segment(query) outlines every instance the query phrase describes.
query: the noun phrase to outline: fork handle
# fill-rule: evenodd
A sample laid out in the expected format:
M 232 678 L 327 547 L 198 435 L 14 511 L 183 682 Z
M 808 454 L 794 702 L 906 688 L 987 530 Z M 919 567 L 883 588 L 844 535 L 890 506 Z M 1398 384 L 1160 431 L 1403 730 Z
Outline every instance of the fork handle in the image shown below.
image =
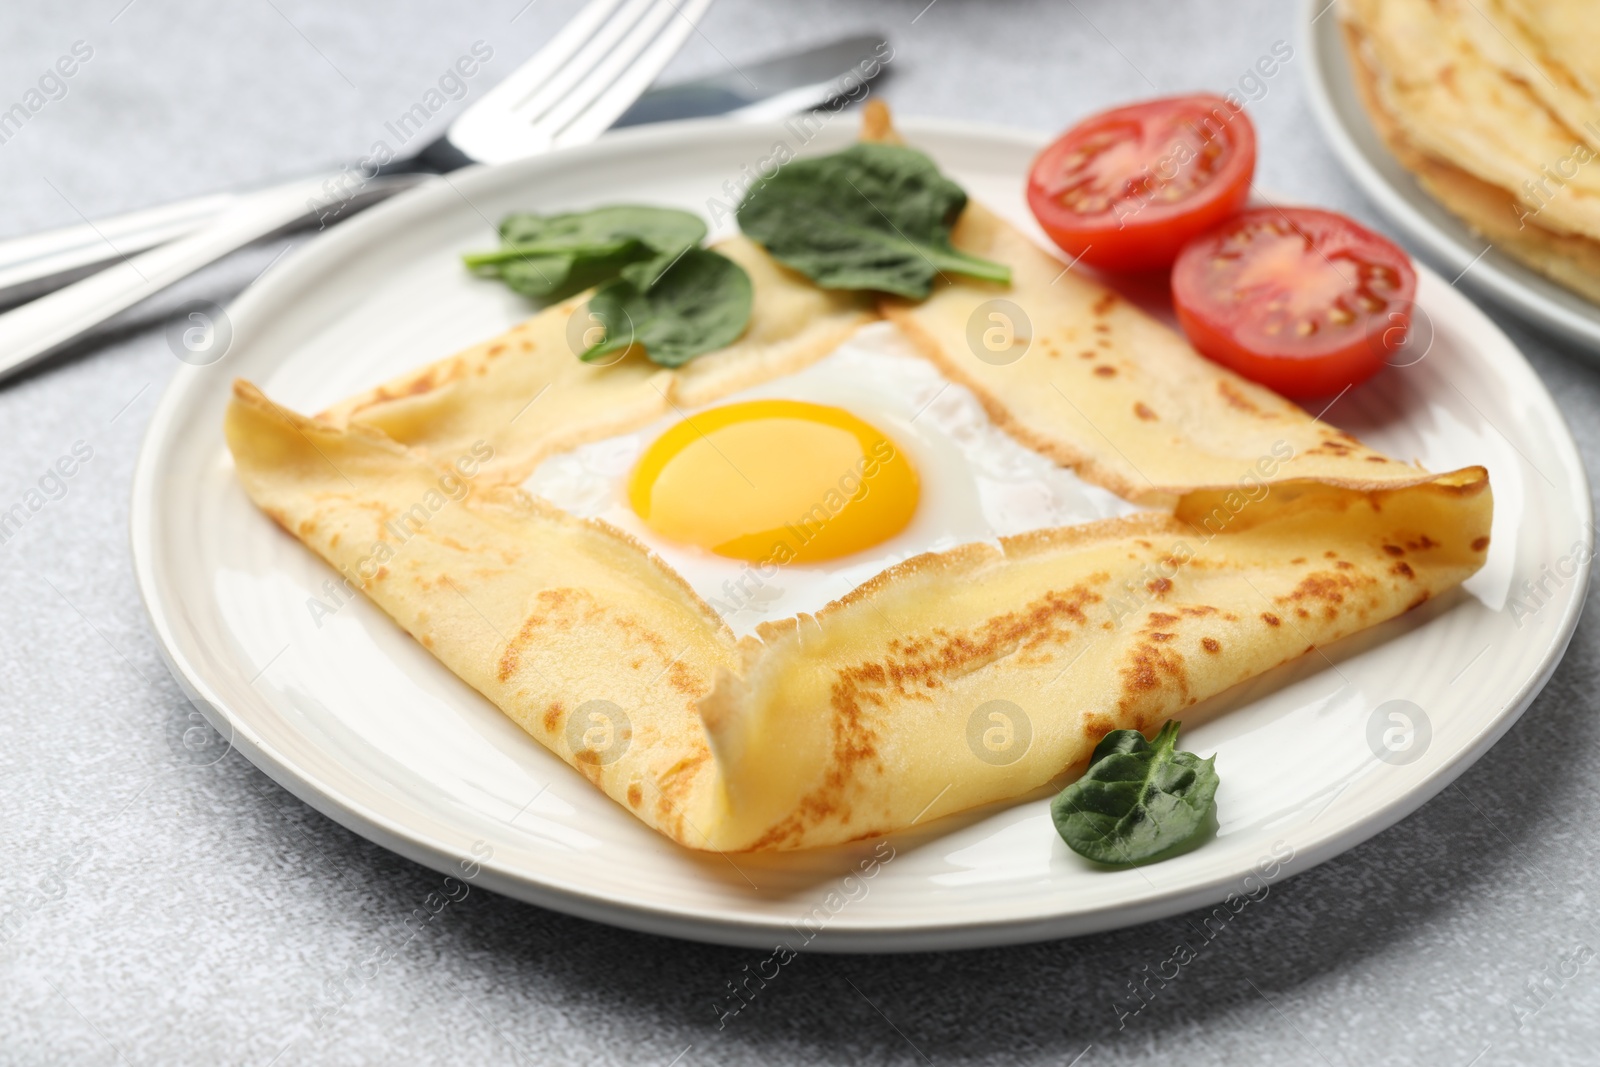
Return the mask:
M 39 359 L 62 348 L 107 319 L 233 251 L 306 218 L 316 204 L 327 202 L 326 177 L 320 176 L 234 197 L 235 202 L 206 226 L 172 242 L 152 248 L 0 316 L 0 380 L 7 377 Z M 372 200 L 392 195 L 427 178 L 422 174 L 401 174 L 371 178 L 360 191 L 363 199 Z

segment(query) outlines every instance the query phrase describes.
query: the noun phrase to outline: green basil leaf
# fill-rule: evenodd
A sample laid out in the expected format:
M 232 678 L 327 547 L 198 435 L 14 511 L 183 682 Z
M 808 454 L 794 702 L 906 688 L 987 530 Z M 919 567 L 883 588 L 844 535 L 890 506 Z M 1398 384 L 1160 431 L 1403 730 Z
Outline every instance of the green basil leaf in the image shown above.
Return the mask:
M 928 156 L 904 146 L 863 142 L 833 155 L 796 159 L 752 187 L 736 210 L 740 229 L 775 257 L 827 289 L 878 290 L 915 299 L 927 298 L 937 275 L 951 273 L 1009 284 L 1010 268 L 958 251 L 950 242 L 950 231 L 967 202 L 965 191 L 941 174 Z
M 622 277 L 600 288 L 589 301 L 588 311 L 604 327 L 605 337 L 579 357 L 589 363 L 638 343 L 651 361 L 666 367 L 678 367 L 696 356 L 731 344 L 746 330 L 751 312 L 753 289 L 750 277 L 741 266 L 715 251 L 695 248 L 682 254 L 648 289 Z
M 695 214 L 681 210 L 635 205 L 618 205 L 549 216 L 527 213 L 508 215 L 500 225 L 501 248 L 463 256 L 467 267 L 487 276 L 500 278 L 511 288 L 540 302 L 552 302 L 618 277 L 622 270 L 636 264 L 657 264 L 654 270 L 640 275 L 647 287 L 672 261 L 706 237 L 705 222 Z
M 1096 862 L 1121 866 L 1142 863 L 1164 855 L 1193 840 L 1208 826 L 1219 781 L 1212 758 L 1203 760 L 1192 753 L 1175 750 L 1180 723 L 1168 719 L 1152 743 L 1134 730 L 1111 731 L 1096 747 L 1085 775 L 1057 795 L 1050 808 L 1058 834 L 1074 852 Z

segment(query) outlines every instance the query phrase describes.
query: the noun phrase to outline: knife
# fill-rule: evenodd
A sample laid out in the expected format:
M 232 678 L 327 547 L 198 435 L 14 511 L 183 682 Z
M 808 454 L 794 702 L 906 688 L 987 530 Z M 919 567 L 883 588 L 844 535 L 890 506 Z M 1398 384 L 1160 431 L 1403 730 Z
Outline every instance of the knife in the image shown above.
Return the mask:
M 893 54 L 881 35 L 861 35 L 743 65 L 739 72 L 652 88 L 616 120 L 613 128 L 721 114 L 735 121 L 764 121 L 815 108 L 854 92 L 878 75 Z M 0 309 L 28 301 L 93 273 L 114 262 L 196 232 L 253 193 L 213 194 L 0 242 Z M 381 167 L 378 177 L 339 205 L 338 217 L 345 217 L 406 187 L 405 176 L 445 173 L 476 162 L 497 162 L 520 155 L 497 141 L 494 130 L 458 129 L 460 122 L 417 154 Z M 300 230 L 318 221 L 309 211 L 305 217 L 264 237 Z M 314 195 L 319 181 L 310 182 Z

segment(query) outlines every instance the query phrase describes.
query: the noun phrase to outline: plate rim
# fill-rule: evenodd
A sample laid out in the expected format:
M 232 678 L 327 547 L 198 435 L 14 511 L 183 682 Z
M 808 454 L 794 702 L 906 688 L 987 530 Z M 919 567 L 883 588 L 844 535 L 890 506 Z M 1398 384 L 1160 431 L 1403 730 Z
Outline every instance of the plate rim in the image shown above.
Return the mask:
M 303 802 L 344 827 L 408 859 L 442 873 L 451 873 L 464 857 L 344 793 L 328 789 L 294 767 L 292 759 L 262 744 L 233 718 L 199 666 L 188 658 L 165 610 L 152 522 L 161 476 L 158 462 L 190 395 L 205 385 L 205 367 L 183 366 L 163 392 L 142 439 L 132 482 L 129 527 L 131 555 L 140 596 L 164 661 L 190 701 L 257 768 Z M 1087 911 L 1058 911 L 1018 918 L 921 922 L 903 925 L 830 924 L 806 944 L 806 951 L 859 953 L 943 950 L 1003 945 L 1078 935 L 1152 921 L 1223 899 L 1221 890 L 1238 885 L 1241 871 L 1188 881 L 1130 905 Z M 1298 875 L 1385 830 L 1428 801 L 1475 762 L 1511 727 L 1549 680 L 1571 641 L 1589 587 L 1593 543 L 1593 505 L 1586 489 L 1579 497 L 1579 522 L 1590 550 L 1536 672 L 1457 755 L 1411 786 L 1393 802 L 1347 827 L 1336 822 L 1295 850 L 1294 873 Z M 745 947 L 769 947 L 786 927 L 782 920 L 738 914 L 708 915 L 674 906 L 651 908 L 609 898 L 557 879 L 536 880 L 488 859 L 482 861 L 478 884 L 513 898 L 584 918 L 642 932 Z M 287 264 L 302 269 L 336 257 L 370 231 L 381 233 L 389 215 L 439 186 L 427 183 L 342 225 L 339 239 L 328 233 L 292 253 Z M 655 142 L 705 136 L 749 136 L 754 127 L 711 118 L 622 131 L 570 153 L 622 153 Z M 913 119 L 900 122 L 909 134 L 995 142 L 1036 149 L 1048 142 L 1046 134 L 967 121 Z M 1516 357 L 1522 374 L 1558 417 L 1557 447 L 1567 454 L 1566 473 L 1587 486 L 1582 456 L 1551 395 L 1515 344 L 1485 317 L 1485 321 Z M 251 285 L 228 305 L 229 315 L 249 312 L 274 287 Z M 457 176 L 520 165 L 470 167 Z M 279 270 L 272 275 L 287 279 L 295 272 Z
M 1453 228 L 1442 227 L 1419 210 L 1405 192 L 1384 175 L 1370 153 L 1357 141 L 1353 123 L 1374 139 L 1387 160 L 1402 167 L 1382 144 L 1364 111 L 1352 118 L 1337 100 L 1341 92 L 1356 91 L 1344 60 L 1345 47 L 1339 31 L 1339 0 L 1302 0 L 1299 41 L 1308 62 L 1304 79 L 1313 113 L 1340 163 L 1382 214 L 1425 249 L 1433 258 L 1459 274 L 1456 279 L 1526 323 L 1576 344 L 1585 356 L 1600 360 L 1600 307 L 1502 254 L 1490 240 L 1476 236 L 1468 225 L 1452 216 Z M 1433 200 L 1418 185 L 1413 195 Z M 1582 307 L 1569 307 L 1564 300 L 1578 300 Z M 1329 51 L 1337 54 L 1339 60 L 1330 62 Z

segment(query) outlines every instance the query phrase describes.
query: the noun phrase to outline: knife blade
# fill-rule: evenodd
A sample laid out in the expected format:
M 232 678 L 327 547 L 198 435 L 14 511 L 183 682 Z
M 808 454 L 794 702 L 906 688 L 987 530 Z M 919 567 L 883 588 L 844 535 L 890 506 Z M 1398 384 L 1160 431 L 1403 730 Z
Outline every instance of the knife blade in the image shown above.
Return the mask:
M 878 75 L 893 56 L 886 39 L 880 35 L 863 35 L 844 38 L 821 46 L 772 57 L 752 65 L 705 78 L 662 86 L 644 95 L 616 120 L 614 128 L 664 121 L 719 115 L 755 121 L 786 115 L 855 93 L 855 85 L 865 85 Z M 782 101 L 784 109 L 773 113 L 771 104 Z

